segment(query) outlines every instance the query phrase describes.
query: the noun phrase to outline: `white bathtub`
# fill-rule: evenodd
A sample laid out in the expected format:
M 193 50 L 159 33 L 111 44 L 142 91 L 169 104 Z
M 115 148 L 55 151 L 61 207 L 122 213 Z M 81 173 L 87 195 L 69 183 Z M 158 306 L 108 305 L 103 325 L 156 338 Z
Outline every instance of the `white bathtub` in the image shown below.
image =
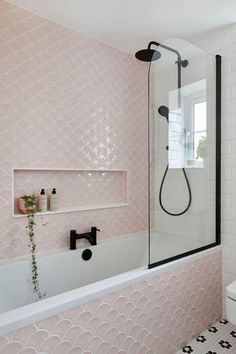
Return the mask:
M 157 273 L 190 261 L 195 257 L 200 257 L 207 252 L 212 252 L 212 250 L 205 251 L 183 259 L 151 269 L 147 270 L 147 262 L 148 238 L 144 233 L 130 237 L 120 238 L 110 241 L 103 241 L 98 246 L 84 247 L 73 251 L 65 250 L 65 251 L 38 257 L 38 262 L 40 277 L 40 287 L 42 292 L 46 291 L 46 298 L 40 301 L 35 302 L 35 297 L 32 293 L 31 278 L 31 267 L 29 258 L 20 259 L 6 262 L 0 262 L 0 335 L 2 335 L 66 310 L 131 285 L 146 278 L 155 276 Z M 157 246 L 156 261 L 159 257 L 166 258 L 174 252 L 174 242 L 171 250 L 167 247 L 170 243 L 166 236 L 164 241 L 160 242 L 161 248 Z M 90 248 L 94 254 L 89 261 L 84 261 L 81 256 L 84 248 Z M 165 248 L 167 253 L 163 253 Z

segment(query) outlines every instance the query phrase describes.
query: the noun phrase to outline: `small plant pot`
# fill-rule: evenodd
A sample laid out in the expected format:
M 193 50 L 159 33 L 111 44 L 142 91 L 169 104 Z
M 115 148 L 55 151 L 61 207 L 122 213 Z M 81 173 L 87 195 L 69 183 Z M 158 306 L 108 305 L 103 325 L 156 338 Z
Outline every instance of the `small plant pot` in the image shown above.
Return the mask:
M 190 159 L 188 160 L 187 161 L 187 167 L 195 167 L 197 164 L 197 160 L 195 159 Z
M 18 206 L 19 210 L 22 214 L 32 214 L 30 213 L 35 212 L 37 211 L 37 207 L 36 204 L 30 208 L 28 208 L 30 207 L 26 208 L 26 203 L 24 199 L 25 198 L 19 198 L 19 202 Z

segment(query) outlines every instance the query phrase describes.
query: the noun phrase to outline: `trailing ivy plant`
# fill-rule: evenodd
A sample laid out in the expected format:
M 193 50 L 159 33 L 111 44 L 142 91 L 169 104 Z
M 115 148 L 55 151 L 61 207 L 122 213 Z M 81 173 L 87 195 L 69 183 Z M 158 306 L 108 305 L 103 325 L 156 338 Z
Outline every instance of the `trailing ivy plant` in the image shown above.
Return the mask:
M 29 239 L 29 243 L 28 245 L 30 249 L 31 255 L 31 260 L 32 278 L 33 292 L 37 295 L 38 299 L 42 299 L 46 294 L 42 294 L 40 288 L 38 276 L 38 268 L 36 260 L 36 248 L 35 235 L 34 228 L 36 224 L 35 221 L 35 216 L 37 199 L 35 195 L 34 194 L 32 195 L 26 195 L 22 197 L 24 199 L 25 207 L 26 208 L 28 213 L 27 217 L 28 221 L 26 228 Z

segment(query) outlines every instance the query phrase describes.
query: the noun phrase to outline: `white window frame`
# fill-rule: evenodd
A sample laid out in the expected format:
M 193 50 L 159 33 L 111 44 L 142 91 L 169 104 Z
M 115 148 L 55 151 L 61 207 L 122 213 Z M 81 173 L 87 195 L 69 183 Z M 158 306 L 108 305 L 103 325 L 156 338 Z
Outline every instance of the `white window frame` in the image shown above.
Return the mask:
M 185 123 L 184 121 L 185 127 L 185 161 L 190 160 L 196 160 L 196 156 L 194 156 L 194 137 L 196 132 L 194 130 L 194 105 L 199 103 L 206 102 L 207 102 L 206 97 L 206 91 L 205 89 L 193 93 L 187 96 L 185 96 L 184 108 L 185 112 L 184 111 Z M 207 135 L 207 128 L 205 132 Z

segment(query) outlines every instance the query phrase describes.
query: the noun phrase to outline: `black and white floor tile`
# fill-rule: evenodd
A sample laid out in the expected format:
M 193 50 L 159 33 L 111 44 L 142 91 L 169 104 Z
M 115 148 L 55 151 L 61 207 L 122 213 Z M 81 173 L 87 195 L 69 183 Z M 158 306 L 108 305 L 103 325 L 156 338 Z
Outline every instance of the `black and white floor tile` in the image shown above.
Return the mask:
M 222 319 L 222 320 L 218 322 L 204 332 L 191 342 L 176 353 L 177 354 L 227 354 L 236 354 L 236 326 L 233 325 L 226 320 Z

